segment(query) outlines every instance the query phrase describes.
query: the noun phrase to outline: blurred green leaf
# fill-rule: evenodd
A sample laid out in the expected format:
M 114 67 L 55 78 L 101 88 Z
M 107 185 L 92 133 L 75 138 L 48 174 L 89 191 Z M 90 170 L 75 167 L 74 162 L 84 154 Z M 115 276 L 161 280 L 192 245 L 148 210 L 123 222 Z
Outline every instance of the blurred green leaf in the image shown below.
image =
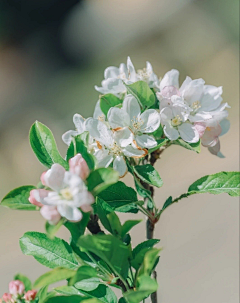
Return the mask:
M 31 280 L 27 277 L 21 274 L 17 274 L 14 276 L 14 280 L 18 280 L 22 281 L 25 287 L 25 291 L 32 290 L 32 284 Z
M 133 169 L 137 176 L 144 182 L 152 185 L 157 187 L 161 187 L 163 184 L 163 182 L 159 174 L 155 168 L 150 164 L 147 164 L 143 165 L 139 165 L 133 166 Z
M 107 116 L 108 112 L 110 108 L 115 106 L 121 104 L 122 102 L 119 98 L 112 94 L 107 94 L 100 97 L 100 107 L 105 116 Z
M 134 83 L 129 85 L 127 85 L 125 84 L 127 88 L 128 93 L 132 94 L 138 101 L 139 103 L 143 108 L 150 107 L 154 104 L 156 100 L 155 95 L 149 87 L 147 83 L 143 81 L 138 81 Z

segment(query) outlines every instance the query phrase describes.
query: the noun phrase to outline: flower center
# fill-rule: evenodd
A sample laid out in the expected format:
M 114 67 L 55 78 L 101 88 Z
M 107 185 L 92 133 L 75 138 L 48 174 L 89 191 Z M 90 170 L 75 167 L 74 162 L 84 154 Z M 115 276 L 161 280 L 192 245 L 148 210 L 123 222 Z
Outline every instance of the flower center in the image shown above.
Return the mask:
M 62 189 L 60 192 L 60 193 L 65 200 L 72 200 L 73 198 L 73 196 L 69 188 L 64 188 L 66 189 Z
M 196 101 L 192 103 L 191 107 L 195 113 L 200 107 L 201 109 L 201 103 L 198 101 Z
M 174 117 L 171 122 L 172 122 L 172 126 L 177 126 L 181 124 L 182 123 L 182 119 L 178 114 L 176 117 L 175 115 L 175 119 Z
M 109 149 L 109 154 L 115 155 L 116 156 L 120 156 L 122 152 L 121 148 L 116 144 L 116 142 L 114 142 L 114 143 Z
M 98 117 L 97 119 L 102 122 L 106 121 L 105 120 L 104 114 L 103 114 L 99 116 Z
M 132 120 L 131 121 L 132 129 L 133 127 L 132 131 L 135 133 L 139 132 L 144 122 L 140 119 L 142 118 L 139 118 L 135 116 L 134 116 Z
M 148 80 L 151 74 L 151 72 L 148 72 L 146 68 L 142 68 L 144 69 L 139 69 L 137 72 L 138 75 L 141 80 L 146 81 Z

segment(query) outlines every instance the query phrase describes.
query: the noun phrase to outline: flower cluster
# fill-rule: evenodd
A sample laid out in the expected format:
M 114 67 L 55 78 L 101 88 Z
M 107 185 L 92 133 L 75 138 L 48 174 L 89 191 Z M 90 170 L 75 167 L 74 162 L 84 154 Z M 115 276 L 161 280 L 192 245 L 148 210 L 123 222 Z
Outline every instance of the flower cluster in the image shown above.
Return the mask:
M 148 61 L 145 69 L 136 71 L 129 56 L 126 65 L 122 63 L 119 68 L 115 67 L 109 67 L 105 70 L 101 88 L 96 86 L 96 90 L 105 95 L 111 94 L 120 100 L 118 104 L 109 108 L 108 112 L 104 114 L 101 107 L 101 96 L 96 105 L 93 118 L 84 119 L 81 115 L 75 114 L 73 119 L 76 129 L 66 132 L 63 136 L 63 141 L 69 145 L 73 137 L 87 131 L 90 135 L 88 150 L 95 156 L 99 167 L 107 167 L 112 165 L 122 178 L 127 172 L 126 158 L 138 159 L 146 156 L 151 148 L 158 146 L 154 132 L 161 128 L 163 132 L 163 136 L 171 142 L 181 139 L 190 144 L 199 142 L 200 138 L 203 146 L 208 147 L 210 152 L 221 157 L 219 137 L 227 132 L 230 126 L 229 121 L 225 118 L 229 115 L 225 108 L 229 107 L 227 103 L 222 103 L 222 88 L 206 85 L 203 79 L 192 80 L 189 76 L 179 88 L 179 72 L 175 70 L 168 71 L 161 80 L 156 75 Z M 143 108 L 136 96 L 128 92 L 127 86 L 140 81 L 146 82 L 154 95 L 156 100 L 152 106 Z
M 25 286 L 23 282 L 19 280 L 14 280 L 9 283 L 9 293 L 4 293 L 4 294 L 0 300 L 0 303 L 14 303 L 21 302 L 30 303 L 34 302 L 35 298 L 36 298 L 37 292 L 36 290 L 28 290 L 26 293 L 25 288 Z
M 89 169 L 87 163 L 80 154 L 78 154 L 69 160 L 69 171 L 67 171 L 59 164 L 53 164 L 51 168 L 46 172 L 43 173 L 40 180 L 45 187 L 44 189 L 33 189 L 30 193 L 29 201 L 35 205 L 41 207 L 40 211 L 42 215 L 49 223 L 54 225 L 57 224 L 62 217 L 70 221 L 76 222 L 82 220 L 82 214 L 80 209 L 85 212 L 88 212 L 92 210 L 91 204 L 94 202 L 94 198 L 90 192 L 88 192 L 85 181 L 89 173 Z

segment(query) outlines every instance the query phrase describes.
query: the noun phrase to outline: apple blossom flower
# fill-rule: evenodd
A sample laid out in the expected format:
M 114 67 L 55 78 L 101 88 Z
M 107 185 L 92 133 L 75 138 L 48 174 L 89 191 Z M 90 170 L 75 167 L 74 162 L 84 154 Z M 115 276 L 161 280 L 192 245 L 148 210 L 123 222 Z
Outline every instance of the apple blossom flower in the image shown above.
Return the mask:
M 137 147 L 133 142 L 133 136 L 131 132 L 127 128 L 117 131 L 110 130 L 110 128 L 104 123 L 98 120 L 90 118 L 86 121 L 86 127 L 92 137 L 96 140 L 97 146 L 94 155 L 97 159 L 98 163 L 98 167 L 108 167 L 112 163 L 115 170 L 119 172 L 119 176 L 122 177 L 127 173 L 127 167 L 126 162 L 124 156 L 136 158 L 140 158 L 145 156 L 148 151 Z
M 17 297 L 18 295 L 22 295 L 24 293 L 25 287 L 22 281 L 18 280 L 14 280 L 9 283 L 9 293 Z
M 100 100 L 98 100 L 95 107 L 93 115 L 94 120 L 95 119 L 97 119 L 103 122 L 106 120 L 106 117 L 102 111 L 100 105 Z
M 24 296 L 24 299 L 27 301 L 33 301 L 35 298 L 37 294 L 37 291 L 35 290 L 30 290 L 26 292 Z
M 80 221 L 83 215 L 79 209 L 80 207 L 84 211 L 92 211 L 91 205 L 94 201 L 92 194 L 88 191 L 84 182 L 81 177 L 85 178 L 89 175 L 89 170 L 85 161 L 80 154 L 78 154 L 70 160 L 70 171 L 66 171 L 60 164 L 53 164 L 51 168 L 44 174 L 43 178 L 44 184 L 51 190 L 41 189 L 36 189 L 30 192 L 30 194 L 33 198 L 29 199 L 30 202 L 35 200 L 42 205 L 41 212 L 44 218 L 48 220 L 50 224 L 55 224 L 63 217 L 70 221 Z
M 164 127 L 163 128 L 165 135 L 171 140 L 176 140 L 180 137 L 185 141 L 190 143 L 194 143 L 199 141 L 199 133 L 191 123 L 187 121 L 191 110 L 183 101 L 179 96 L 175 96 L 171 99 L 175 99 L 169 107 L 164 107 L 160 112 L 161 119 L 161 123 Z
M 8 293 L 4 293 L 2 299 L 0 301 L 1 303 L 3 300 L 3 303 L 15 303 L 16 302 L 12 295 L 13 294 Z
M 85 126 L 85 120 L 81 115 L 77 114 L 76 113 L 73 117 L 73 122 L 76 128 L 76 130 L 70 130 L 66 132 L 62 135 L 62 139 L 65 144 L 70 145 L 71 141 L 72 141 L 72 137 L 76 136 L 80 134 L 81 134 L 86 131 Z
M 104 70 L 104 78 L 105 78 L 102 82 L 102 87 L 95 86 L 96 90 L 103 94 L 111 93 L 117 96 L 120 96 L 128 91 L 127 90 L 124 84 L 131 84 L 141 80 L 147 82 L 150 88 L 158 88 L 159 84 L 159 79 L 153 71 L 151 64 L 148 61 L 145 68 L 136 72 L 131 60 L 129 56 L 127 59 L 127 65 L 121 63 L 119 68 L 111 66 Z
M 120 108 L 112 107 L 108 112 L 108 121 L 110 125 L 113 129 L 118 131 L 124 129 L 127 138 L 128 136 L 130 141 L 134 139 L 138 145 L 142 148 L 152 148 L 156 146 L 157 142 L 154 137 L 149 135 L 149 133 L 153 133 L 156 129 L 157 130 L 160 124 L 160 115 L 156 110 L 152 109 L 146 109 L 141 115 L 141 110 L 137 100 L 134 96 L 130 95 L 125 96 L 121 110 Z M 126 140 L 126 138 L 124 137 L 119 139 L 119 142 Z

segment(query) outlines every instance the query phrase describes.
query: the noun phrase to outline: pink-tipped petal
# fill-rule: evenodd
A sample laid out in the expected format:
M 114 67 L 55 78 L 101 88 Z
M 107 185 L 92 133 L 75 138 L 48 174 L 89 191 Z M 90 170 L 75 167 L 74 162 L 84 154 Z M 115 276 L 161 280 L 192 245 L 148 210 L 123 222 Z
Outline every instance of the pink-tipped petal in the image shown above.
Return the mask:
M 24 293 L 25 287 L 22 281 L 18 280 L 14 280 L 9 283 L 9 290 L 10 294 L 14 295 L 15 296 L 22 295 Z
M 91 205 L 85 204 L 80 207 L 83 212 L 91 212 L 93 209 Z
M 35 189 L 30 191 L 29 202 L 34 205 L 41 207 L 43 206 L 44 202 L 44 197 L 45 199 L 48 195 L 50 191 L 43 189 Z
M 34 300 L 37 294 L 37 291 L 35 290 L 30 290 L 26 292 L 24 296 L 24 298 L 26 301 L 30 301 Z
M 43 217 L 44 218 L 52 225 L 56 225 L 59 221 L 61 218 L 61 216 L 58 211 L 56 206 L 51 206 L 45 205 L 41 208 L 40 212 Z
M 43 172 L 40 178 L 41 182 L 44 186 L 47 186 L 44 178 L 45 178 L 46 172 L 47 171 Z
M 70 172 L 77 175 L 83 180 L 84 180 L 88 177 L 89 173 L 89 169 L 87 164 L 85 160 L 80 153 L 71 158 L 69 161 Z
M 194 123 L 195 128 L 199 134 L 199 137 L 202 138 L 202 136 L 203 136 L 206 129 L 206 127 L 205 123 L 199 122 L 195 122 L 197 123 Z

